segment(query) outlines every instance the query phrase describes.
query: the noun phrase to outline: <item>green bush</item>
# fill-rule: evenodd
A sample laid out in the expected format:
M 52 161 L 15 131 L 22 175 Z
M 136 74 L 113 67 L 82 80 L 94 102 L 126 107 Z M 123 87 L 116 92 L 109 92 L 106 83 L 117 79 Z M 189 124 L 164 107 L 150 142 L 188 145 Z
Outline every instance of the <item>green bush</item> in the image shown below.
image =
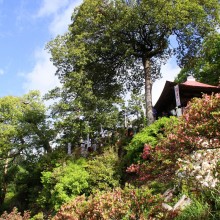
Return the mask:
M 210 210 L 209 206 L 206 202 L 195 199 L 193 199 L 192 204 L 186 207 L 175 219 L 178 220 L 202 220 L 211 219 L 209 218 Z
M 42 172 L 42 178 L 43 189 L 37 201 L 44 209 L 48 210 L 58 210 L 63 203 L 67 202 L 72 199 L 76 196 L 85 193 L 88 188 L 88 181 L 89 175 L 85 168 L 86 164 L 85 160 L 81 159 L 74 162 L 73 161 L 69 161 L 61 166 L 55 168 L 51 173 L 50 171 L 46 172 Z
M 208 189 L 202 192 L 202 194 L 204 201 L 206 201 L 209 205 L 210 209 L 210 213 L 211 219 L 216 220 L 220 219 L 220 201 L 219 190 L 220 186 L 219 186 L 214 189 L 210 190 L 211 189 Z
M 129 162 L 131 165 L 131 163 L 135 163 L 141 160 L 141 155 L 143 151 L 144 147 L 144 144 L 148 144 L 154 147 L 158 142 L 158 140 L 162 138 L 164 133 L 164 129 L 166 126 L 166 128 L 173 124 L 174 123 L 176 123 L 177 119 L 173 117 L 171 118 L 164 117 L 159 119 L 152 124 L 150 126 L 146 127 L 134 136 L 132 140 L 128 146 L 126 146 L 127 154 L 126 153 L 126 158 Z
M 56 164 L 62 164 L 67 158 L 67 154 L 61 149 L 54 149 L 52 153 L 41 155 L 30 155 L 25 159 L 22 157 L 19 158 L 19 166 L 16 167 L 11 174 L 11 178 L 13 178 L 13 182 L 8 186 L 6 197 L 4 204 L 4 206 L 0 207 L 4 212 L 5 210 L 9 211 L 13 209 L 13 207 L 17 207 L 20 212 L 22 212 L 25 210 L 31 210 L 31 214 L 33 215 L 39 212 L 41 208 L 36 202 L 36 198 L 38 197 L 39 192 L 41 192 L 43 187 L 41 180 L 41 173 L 44 171 L 52 171 L 56 166 Z
M 115 187 L 118 187 L 119 185 L 120 176 L 118 172 L 118 157 L 117 153 L 112 150 L 114 149 L 107 149 L 109 150 L 105 150 L 103 154 L 99 155 L 98 155 L 94 158 L 88 161 L 86 170 L 89 174 L 89 181 L 88 179 L 89 187 L 89 193 L 93 193 L 97 191 L 100 191 L 109 190 Z

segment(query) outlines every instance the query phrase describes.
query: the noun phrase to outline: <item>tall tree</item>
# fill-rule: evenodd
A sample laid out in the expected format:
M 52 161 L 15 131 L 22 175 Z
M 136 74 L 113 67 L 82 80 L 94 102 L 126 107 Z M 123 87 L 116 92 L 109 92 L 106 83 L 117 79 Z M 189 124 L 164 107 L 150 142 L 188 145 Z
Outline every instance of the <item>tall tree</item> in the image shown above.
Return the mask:
M 108 79 L 107 83 L 115 82 L 115 85 L 120 85 L 127 81 L 132 84 L 136 85 L 139 79 L 144 79 L 145 89 L 146 113 L 148 120 L 148 124 L 152 123 L 154 119 L 152 109 L 152 100 L 151 93 L 153 80 L 160 75 L 160 64 L 165 61 L 171 54 L 171 52 L 175 52 L 180 66 L 190 62 L 191 59 L 200 47 L 204 37 L 214 30 L 218 24 L 219 14 L 219 4 L 217 0 L 195 0 L 189 1 L 175 0 L 156 0 L 126 1 L 116 0 L 112 1 L 102 0 L 85 0 L 81 6 L 74 12 L 67 39 L 64 45 L 68 48 L 66 55 L 60 59 L 53 54 L 60 47 L 50 47 L 55 65 L 59 62 L 58 73 L 61 77 L 61 81 L 71 80 L 70 72 L 74 71 L 78 72 L 83 71 L 88 79 L 99 86 L 104 79 Z M 63 68 L 63 64 L 71 63 L 71 68 L 67 69 Z M 176 49 L 171 43 L 174 38 L 177 42 Z
M 86 69 L 81 67 L 85 64 L 83 59 L 78 59 L 77 56 L 81 56 L 83 52 L 80 48 L 70 46 L 71 42 L 69 33 L 63 36 L 59 36 L 48 44 L 48 49 L 51 51 L 53 63 L 57 68 L 57 74 L 61 82 L 62 86 L 51 91 L 46 95 L 46 99 L 59 99 L 52 105 L 52 115 L 56 121 L 56 126 L 59 130 L 60 134 L 60 139 L 64 145 L 71 142 L 74 147 L 78 143 L 81 138 L 86 138 L 88 133 L 92 134 L 100 132 L 101 127 L 110 129 L 114 129 L 117 124 L 117 118 L 118 110 L 115 104 L 121 102 L 121 98 L 117 95 L 121 93 L 121 85 L 117 84 L 116 78 L 111 69 L 107 70 L 104 65 L 99 65 L 98 63 L 85 70 Z M 96 75 L 95 69 L 106 73 L 106 75 Z M 75 57 L 72 56 L 72 50 L 74 50 Z
M 194 59 L 194 65 L 190 66 L 185 66 L 180 72 L 175 80 L 175 81 L 180 82 L 181 82 L 185 81 L 188 75 L 193 75 L 198 81 L 209 84 L 214 85 L 219 85 L 220 75 L 220 55 L 219 57 L 220 51 L 220 35 L 219 33 L 215 33 L 215 34 L 208 36 L 204 41 L 201 48 L 196 55 Z

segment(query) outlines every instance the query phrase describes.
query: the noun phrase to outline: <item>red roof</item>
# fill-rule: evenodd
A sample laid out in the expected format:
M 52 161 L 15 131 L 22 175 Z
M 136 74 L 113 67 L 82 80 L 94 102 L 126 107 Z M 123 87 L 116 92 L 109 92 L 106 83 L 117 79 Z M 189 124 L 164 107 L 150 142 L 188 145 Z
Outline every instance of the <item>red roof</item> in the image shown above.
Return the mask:
M 210 85 L 202 83 L 192 80 L 187 80 L 186 82 L 182 83 L 181 84 L 189 86 L 194 86 L 203 87 L 218 88 L 217 86 Z
M 198 82 L 192 77 L 188 77 L 186 82 L 178 84 L 179 86 L 179 90 L 181 103 L 182 106 L 186 106 L 188 101 L 194 97 L 202 97 L 202 94 L 205 94 L 220 93 L 220 87 L 206 84 Z M 154 106 L 154 107 L 158 113 L 159 116 L 161 112 L 168 112 L 176 107 L 176 102 L 175 97 L 174 86 L 178 83 L 167 81 L 166 82 L 164 88 L 157 102 Z

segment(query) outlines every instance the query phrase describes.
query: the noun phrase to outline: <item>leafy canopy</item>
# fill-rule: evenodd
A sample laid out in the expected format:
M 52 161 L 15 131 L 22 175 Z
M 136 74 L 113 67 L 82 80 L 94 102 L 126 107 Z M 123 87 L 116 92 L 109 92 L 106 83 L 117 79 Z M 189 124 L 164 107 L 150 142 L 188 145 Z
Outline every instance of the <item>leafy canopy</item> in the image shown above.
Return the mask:
M 204 41 L 200 50 L 198 50 L 193 62 L 194 65 L 190 66 L 185 66 L 178 75 L 176 79 L 174 80 L 180 83 L 186 80 L 187 76 L 189 75 L 193 75 L 198 81 L 212 85 L 217 85 L 219 84 L 220 72 L 220 62 L 219 58 L 220 48 L 220 37 L 219 33 L 214 33 L 216 34 L 211 35 L 204 39 Z
M 192 58 L 200 47 L 204 37 L 215 31 L 219 23 L 219 4 L 217 0 L 208 0 L 202 1 L 196 0 L 190 1 L 186 0 L 168 1 L 161 0 L 125 1 L 118 0 L 112 1 L 94 0 L 96 1 L 85 0 L 81 6 L 75 10 L 72 16 L 72 23 L 67 34 L 63 37 L 58 37 L 48 45 L 52 55 L 52 59 L 58 68 L 57 73 L 61 81 L 65 84 L 66 88 L 74 88 L 74 75 L 78 74 L 78 77 L 86 79 L 86 86 L 89 82 L 91 89 L 96 96 L 107 97 L 111 90 L 110 97 L 117 97 L 126 83 L 129 88 L 140 87 L 144 82 L 145 88 L 146 113 L 149 124 L 153 122 L 152 101 L 151 95 L 152 83 L 160 74 L 160 66 L 172 53 L 176 54 L 178 62 L 181 66 L 190 62 Z M 177 43 L 176 48 L 171 39 L 175 39 Z

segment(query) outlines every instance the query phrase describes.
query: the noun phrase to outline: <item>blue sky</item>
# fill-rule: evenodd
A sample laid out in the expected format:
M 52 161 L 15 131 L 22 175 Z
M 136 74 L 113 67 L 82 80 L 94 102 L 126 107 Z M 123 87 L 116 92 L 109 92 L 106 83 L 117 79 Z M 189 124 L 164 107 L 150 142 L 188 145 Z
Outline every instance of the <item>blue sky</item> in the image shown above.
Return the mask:
M 63 34 L 67 30 L 74 7 L 80 4 L 82 0 L 0 0 L 0 97 L 8 95 L 22 95 L 33 89 L 37 89 L 44 93 L 58 84 L 58 80 L 54 76 L 55 69 L 49 61 L 49 54 L 44 50 L 46 43 L 59 34 Z
M 50 56 L 45 49 L 45 44 L 58 35 L 67 31 L 73 9 L 80 4 L 83 0 L 0 0 L 0 97 L 11 95 L 19 96 L 24 94 L 31 90 L 35 89 L 40 90 L 42 94 L 53 88 L 57 85 L 59 85 L 59 81 L 54 75 L 56 69 L 49 60 Z M 155 102 L 159 96 L 163 87 L 165 80 L 173 80 L 175 75 L 180 71 L 173 60 L 172 60 L 162 67 L 163 79 L 157 81 L 153 87 L 153 102 Z

